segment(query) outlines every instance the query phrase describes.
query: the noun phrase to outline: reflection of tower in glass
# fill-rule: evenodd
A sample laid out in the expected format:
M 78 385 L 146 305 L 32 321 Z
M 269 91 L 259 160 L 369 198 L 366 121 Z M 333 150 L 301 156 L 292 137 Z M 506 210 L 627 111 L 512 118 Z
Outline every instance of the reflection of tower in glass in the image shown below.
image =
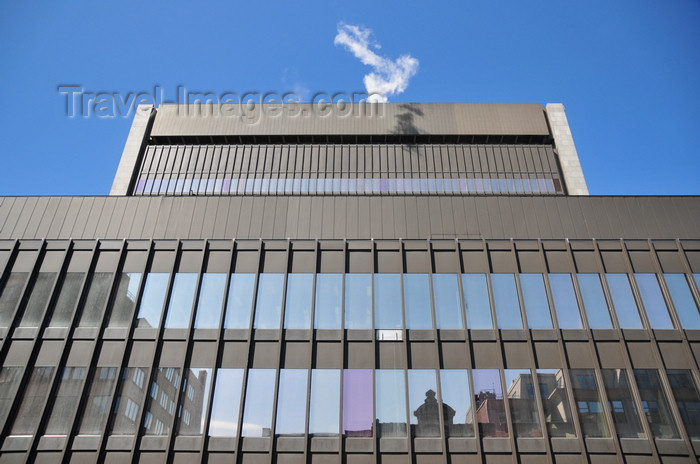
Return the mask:
M 206 387 L 209 380 L 209 369 L 201 369 L 191 368 L 187 372 L 182 394 L 179 428 L 178 433 L 181 435 L 199 435 L 203 433 L 203 422 L 202 417 L 206 411 L 205 396 Z
M 430 389 L 425 393 L 426 397 L 423 404 L 416 409 L 413 414 L 417 419 L 417 423 L 414 427 L 413 431 L 413 435 L 417 437 L 440 437 L 440 425 L 439 410 L 440 404 L 437 400 L 435 391 Z M 445 427 L 449 429 L 453 427 L 453 420 L 456 413 L 454 409 L 446 403 L 442 403 L 443 418 Z

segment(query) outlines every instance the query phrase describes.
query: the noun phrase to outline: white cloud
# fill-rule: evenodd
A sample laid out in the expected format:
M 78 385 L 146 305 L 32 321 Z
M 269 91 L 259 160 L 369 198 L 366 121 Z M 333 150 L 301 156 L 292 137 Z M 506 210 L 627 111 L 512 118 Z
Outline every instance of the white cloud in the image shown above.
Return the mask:
M 370 48 L 377 50 L 382 47 L 371 39 L 372 31 L 362 26 L 349 25 L 340 23 L 338 27 L 338 32 L 334 40 L 334 45 L 342 45 L 351 52 L 364 64 L 372 67 L 374 71 L 364 76 L 363 81 L 370 101 L 381 102 L 387 102 L 389 96 L 400 94 L 407 88 L 409 79 L 418 71 L 419 61 L 409 55 L 402 55 L 395 60 L 379 55 Z

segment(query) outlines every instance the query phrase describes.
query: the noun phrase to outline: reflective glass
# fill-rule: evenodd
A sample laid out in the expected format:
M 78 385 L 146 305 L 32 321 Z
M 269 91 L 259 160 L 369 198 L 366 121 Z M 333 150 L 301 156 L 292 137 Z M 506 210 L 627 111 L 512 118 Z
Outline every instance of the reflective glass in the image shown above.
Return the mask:
M 560 329 L 582 329 L 583 327 L 577 302 L 570 274 L 560 273 L 558 274 L 549 274 L 549 278 L 553 301 Z
M 169 434 L 171 421 L 174 416 L 176 409 L 177 394 L 181 383 L 180 369 L 172 367 L 158 367 L 154 381 L 150 384 L 148 409 L 146 411 L 144 416 L 143 431 L 144 435 L 164 436 Z
M 165 328 L 187 328 L 189 326 L 196 289 L 198 274 L 194 273 L 181 273 L 179 272 L 175 274 L 172 290 L 165 322 Z
M 428 274 L 404 274 L 404 301 L 406 313 L 406 323 L 407 329 L 433 329 L 433 323 L 429 278 Z
M 401 283 L 399 274 L 374 274 L 374 297 L 375 329 L 401 329 L 403 326 L 402 312 Z
M 277 412 L 275 424 L 275 436 L 303 436 L 305 432 L 307 387 L 308 381 L 308 371 L 305 369 L 280 369 L 280 375 L 278 393 Z
M 72 422 L 78 402 L 81 388 L 86 377 L 87 371 L 87 367 L 64 367 L 62 371 L 57 392 L 54 397 L 48 422 L 44 434 L 47 435 L 68 435 L 72 426 Z
M 7 419 L 21 381 L 23 368 L 21 367 L 6 367 L 8 366 L 0 368 L 0 428 L 4 425 L 5 420 Z
M 262 273 L 259 277 L 255 313 L 254 328 L 259 329 L 279 329 L 280 325 L 283 285 L 284 287 L 284 274 L 278 273 Z
M 496 314 L 499 328 L 504 329 L 523 329 L 522 318 L 515 280 L 513 274 L 492 274 L 491 279 L 493 292 L 494 302 L 496 309 Z
M 443 411 L 443 418 L 445 429 L 445 433 L 447 437 L 472 437 L 475 435 L 474 426 L 474 412 L 472 406 L 472 398 L 467 370 L 448 369 L 444 369 L 440 371 L 441 396 Z
M 67 272 L 63 277 L 60 287 L 58 297 L 54 306 L 49 324 L 50 327 L 70 327 L 71 319 L 76 307 L 80 293 L 81 287 L 85 274 L 81 272 Z
M 372 329 L 372 287 L 371 274 L 345 274 L 345 329 Z
M 412 436 L 419 437 L 437 437 L 441 436 L 440 429 L 440 408 L 442 404 L 437 393 L 438 389 L 436 379 L 436 372 L 432 369 L 408 369 L 408 384 L 410 419 Z M 455 412 L 450 406 L 442 405 L 446 423 L 452 423 Z
M 313 369 L 312 371 L 308 434 L 312 436 L 337 436 L 339 432 L 340 390 L 340 370 L 336 369 Z
M 0 295 L 0 327 L 8 327 L 10 323 L 16 306 L 19 301 L 22 294 L 22 290 L 26 282 L 29 277 L 29 273 L 25 272 L 12 272 L 7 279 Z
M 80 327 L 97 327 L 101 325 L 107 300 L 108 299 L 114 274 L 111 272 L 94 272 L 90 280 L 88 292 L 81 313 L 79 324 Z
M 128 327 L 131 323 L 142 275 L 141 273 L 132 273 L 124 272 L 120 275 L 115 297 L 112 304 L 112 309 L 110 314 L 108 327 Z
M 578 280 L 584 307 L 588 320 L 590 329 L 612 329 L 613 327 L 607 302 L 604 295 L 599 275 L 591 273 L 581 274 L 577 274 Z
M 78 433 L 81 435 L 99 435 L 103 433 L 104 427 L 109 413 L 113 389 L 118 376 L 119 369 L 115 367 L 97 367 L 92 380 L 85 409 L 81 419 Z
M 529 328 L 534 329 L 551 329 L 553 327 L 549 303 L 547 297 L 542 274 L 520 274 L 520 279 L 524 302 Z
M 692 377 L 691 371 L 687 370 L 666 370 L 673 395 L 681 417 L 689 437 L 694 440 L 700 439 L 700 396 L 698 392 L 697 386 Z
M 627 274 L 617 273 L 607 273 L 606 278 L 613 304 L 620 328 L 625 329 L 643 329 L 637 305 L 632 292 Z
M 655 274 L 647 273 L 636 273 L 635 277 L 647 316 L 652 329 L 672 329 L 674 328 L 669 315 L 668 310 L 659 286 L 659 283 Z
M 311 313 L 313 293 L 313 274 L 289 273 L 287 280 L 287 285 L 285 309 L 285 320 L 284 327 L 287 329 L 307 329 L 311 328 Z
M 531 371 L 526 369 L 505 369 L 505 379 L 507 387 L 507 392 L 511 417 L 514 433 L 516 437 L 542 437 L 542 430 L 539 422 L 538 409 L 536 399 L 536 391 Z
M 462 274 L 462 280 L 466 310 L 467 322 L 468 329 L 493 329 L 494 327 L 492 319 L 491 308 L 489 299 L 487 282 L 485 274 Z
M 127 367 L 122 370 L 122 376 L 120 389 L 113 412 L 114 419 L 112 426 L 112 435 L 135 435 L 137 428 L 137 422 L 144 397 L 144 392 L 148 385 L 148 369 L 139 367 Z
M 342 302 L 343 274 L 316 274 L 315 305 L 314 311 L 315 317 L 314 327 L 318 329 L 341 329 Z
M 652 435 L 656 438 L 679 438 L 679 434 L 672 416 L 667 398 L 661 385 L 658 371 L 654 369 L 634 369 L 634 375 L 641 400 L 643 410 L 651 429 Z
M 271 430 L 273 409 L 273 405 L 275 394 L 275 377 L 276 373 L 275 369 L 249 369 L 248 373 L 242 430 L 242 436 L 255 437 L 267 437 L 271 436 Z
M 349 437 L 373 437 L 373 432 L 374 417 L 373 410 L 373 381 L 371 369 L 345 369 L 343 376 L 343 435 Z
M 213 329 L 219 327 L 221 312 L 223 304 L 226 282 L 226 273 L 204 273 L 202 276 L 201 287 L 198 299 L 194 328 L 206 328 Z
M 608 402 L 618 436 L 622 438 L 645 438 L 646 436 L 642 428 L 639 416 L 630 388 L 626 371 L 622 369 L 602 369 L 603 383 L 605 387 Z
M 138 316 L 138 327 L 149 327 L 156 328 L 160 326 L 160 320 L 168 285 L 169 274 L 165 273 L 148 273 L 146 279 L 143 295 L 140 302 Z
M 21 321 L 20 322 L 20 327 L 38 327 L 40 323 L 45 307 L 48 302 L 51 295 L 51 291 L 57 275 L 55 272 L 39 272 L 33 284 L 29 298 L 25 306 Z
M 239 274 L 230 274 L 229 291 L 224 323 L 224 327 L 228 329 L 248 329 L 250 326 L 251 311 L 255 287 L 255 274 L 249 273 L 243 273 Z
M 671 298 L 673 304 L 680 320 L 683 329 L 700 329 L 700 313 L 697 305 L 692 295 L 686 279 L 685 274 L 668 274 L 667 272 L 664 276 Z
M 592 369 L 571 369 L 571 374 L 574 397 L 577 404 L 578 413 L 581 426 L 584 437 L 609 437 L 610 435 L 608 428 L 599 394 L 596 378 Z
M 51 382 L 55 367 L 34 367 L 29 382 L 21 393 L 22 399 L 20 406 L 16 414 L 10 431 L 10 435 L 33 435 L 35 432 L 41 418 L 41 412 L 51 385 Z
M 499 369 L 473 369 L 473 374 L 475 397 L 476 402 L 475 409 L 476 421 L 478 424 L 481 437 L 506 437 L 509 435 L 503 398 L 503 391 Z
M 244 370 L 243 369 L 221 368 L 217 370 L 217 376 L 214 391 L 211 416 L 209 427 L 209 436 L 222 437 L 233 437 L 237 436 L 238 430 L 238 422 Z
M 375 371 L 376 379 L 376 417 L 379 437 L 407 437 L 406 410 L 406 392 L 404 376 L 404 371 L 396 369 L 378 369 Z
M 435 307 L 437 326 L 438 329 L 459 329 L 463 328 L 462 313 L 459 294 L 458 279 L 456 274 L 433 274 L 433 284 Z
M 571 409 L 567 394 L 564 372 L 560 369 L 537 369 L 540 395 L 542 400 L 547 430 L 550 437 L 575 437 L 576 435 L 573 423 Z
M 203 435 L 211 385 L 212 369 L 208 368 L 198 368 L 192 367 L 185 370 L 185 372 L 180 400 L 180 406 L 178 410 L 177 431 L 177 435 L 198 436 Z

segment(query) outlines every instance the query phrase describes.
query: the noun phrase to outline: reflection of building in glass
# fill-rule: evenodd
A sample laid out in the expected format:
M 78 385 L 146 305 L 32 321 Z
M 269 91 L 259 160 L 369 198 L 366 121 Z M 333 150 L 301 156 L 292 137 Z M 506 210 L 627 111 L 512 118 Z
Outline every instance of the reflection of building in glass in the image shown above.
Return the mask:
M 417 417 L 417 424 L 413 426 L 413 436 L 440 436 L 440 407 L 442 407 L 442 416 L 446 430 L 454 427 L 453 421 L 456 411 L 446 403 L 439 403 L 436 398 L 436 392 L 431 389 L 426 392 L 426 398 L 424 403 L 417 409 L 412 414 Z

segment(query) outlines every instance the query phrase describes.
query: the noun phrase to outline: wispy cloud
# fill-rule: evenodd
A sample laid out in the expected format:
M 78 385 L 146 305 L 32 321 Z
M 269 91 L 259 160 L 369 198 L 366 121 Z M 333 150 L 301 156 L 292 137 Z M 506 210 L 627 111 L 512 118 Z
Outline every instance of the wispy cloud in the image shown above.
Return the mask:
M 408 54 L 402 55 L 395 60 L 377 54 L 374 50 L 380 49 L 380 45 L 372 40 L 372 31 L 364 26 L 349 25 L 340 23 L 334 41 L 334 45 L 342 45 L 351 52 L 364 64 L 373 67 L 373 72 L 365 75 L 363 81 L 370 101 L 383 102 L 388 101 L 388 97 L 402 93 L 407 88 L 409 79 L 418 71 L 419 61 Z

